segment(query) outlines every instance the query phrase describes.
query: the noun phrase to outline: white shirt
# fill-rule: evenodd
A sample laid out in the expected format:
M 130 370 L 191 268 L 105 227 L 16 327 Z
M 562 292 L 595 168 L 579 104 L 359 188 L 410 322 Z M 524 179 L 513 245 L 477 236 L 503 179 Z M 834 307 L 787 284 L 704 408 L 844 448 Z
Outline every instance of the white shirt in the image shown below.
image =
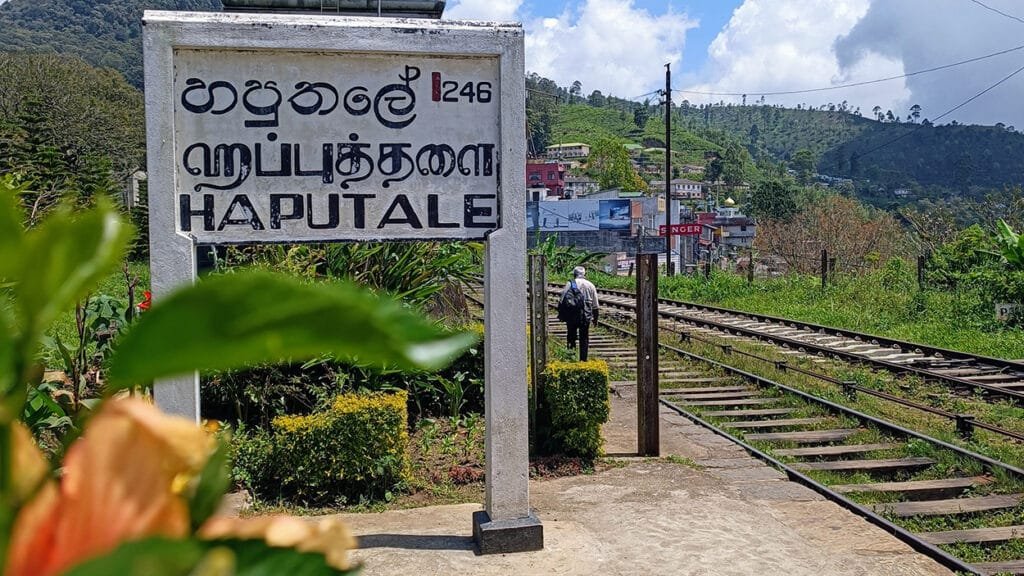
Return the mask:
M 597 291 L 593 283 L 584 278 L 576 278 L 575 281 L 577 287 L 584 296 L 584 298 L 589 305 L 591 311 L 597 311 L 599 306 Z M 571 288 L 572 281 L 566 283 L 563 294 Z

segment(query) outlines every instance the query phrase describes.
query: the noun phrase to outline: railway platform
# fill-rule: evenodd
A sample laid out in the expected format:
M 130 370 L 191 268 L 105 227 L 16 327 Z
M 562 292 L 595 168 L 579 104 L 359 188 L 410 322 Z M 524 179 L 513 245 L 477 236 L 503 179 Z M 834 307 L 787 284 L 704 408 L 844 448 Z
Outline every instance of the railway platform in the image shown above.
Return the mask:
M 368 575 L 442 574 L 493 575 L 519 574 L 614 575 L 848 575 L 945 575 L 951 572 L 875 526 L 804 487 L 786 480 L 782 474 L 753 458 L 736 445 L 663 407 L 660 415 L 662 459 L 636 458 L 635 397 L 632 382 L 617 382 L 612 400 L 612 419 L 604 428 L 607 454 L 620 458 L 623 465 L 590 475 L 531 482 L 531 501 L 545 525 L 545 550 L 537 552 L 502 556 L 475 556 L 467 516 L 480 505 L 470 504 L 341 516 L 360 539 L 360 549 L 352 553 Z

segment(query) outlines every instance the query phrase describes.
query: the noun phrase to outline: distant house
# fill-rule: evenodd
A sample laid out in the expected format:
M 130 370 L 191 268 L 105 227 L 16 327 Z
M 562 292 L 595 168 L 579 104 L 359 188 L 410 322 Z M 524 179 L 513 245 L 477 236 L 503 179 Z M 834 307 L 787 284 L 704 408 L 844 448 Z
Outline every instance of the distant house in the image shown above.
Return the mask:
M 568 198 L 578 198 L 595 193 L 600 189 L 599 183 L 594 179 L 584 176 L 567 176 L 565 179 L 565 196 Z
M 584 158 L 589 156 L 591 148 L 588 144 L 580 143 L 567 143 L 548 146 L 546 149 L 547 157 L 551 159 L 563 159 Z
M 526 166 L 527 185 L 528 189 L 543 187 L 548 190 L 548 194 L 552 196 L 563 197 L 565 194 L 565 180 L 568 167 L 565 163 L 557 162 L 528 162 Z
M 726 206 L 719 209 L 710 225 L 719 229 L 719 240 L 722 246 L 729 248 L 748 248 L 752 247 L 756 231 L 756 222 L 751 218 L 743 214 L 735 207 Z
M 683 165 L 681 168 L 681 172 L 684 174 L 703 174 L 705 170 L 705 167 L 701 165 Z
M 670 183 L 673 198 L 681 200 L 704 200 L 704 187 L 703 183 L 682 179 L 673 179 Z M 664 192 L 665 186 L 665 181 L 652 181 L 649 187 L 652 192 Z
M 897 198 L 906 198 L 911 196 L 912 194 L 911 190 L 904 188 L 898 188 L 893 191 L 893 195 Z
M 546 187 L 542 186 L 533 186 L 527 188 L 527 196 L 530 201 L 546 201 L 550 193 Z M 551 195 L 552 198 L 556 199 L 559 197 Z

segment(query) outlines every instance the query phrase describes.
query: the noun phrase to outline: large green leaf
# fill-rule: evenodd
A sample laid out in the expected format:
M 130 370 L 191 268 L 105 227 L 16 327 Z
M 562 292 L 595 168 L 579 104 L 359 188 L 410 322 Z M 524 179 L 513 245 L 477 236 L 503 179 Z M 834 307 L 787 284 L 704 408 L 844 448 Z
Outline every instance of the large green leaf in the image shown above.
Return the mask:
M 17 189 L 13 187 L 8 178 L 0 177 L 0 288 L 14 274 L 21 251 L 24 235 L 16 198 Z
M 66 572 L 64 576 L 203 576 L 209 575 L 250 576 L 335 576 L 348 573 L 329 567 L 321 554 L 296 552 L 290 549 L 270 547 L 258 540 L 241 540 L 205 541 L 155 538 L 124 544 L 110 554 L 84 563 Z
M 64 576 L 189 576 L 193 567 L 200 563 L 206 551 L 206 544 L 192 540 L 172 540 L 155 538 L 125 544 L 108 554 L 81 564 L 65 572 Z
M 263 362 L 286 360 L 301 361 L 327 354 L 368 363 L 380 363 L 403 368 L 435 369 L 445 365 L 476 340 L 475 334 L 448 334 L 394 302 L 378 298 L 351 284 L 309 284 L 262 272 L 249 272 L 208 278 L 194 286 L 179 291 L 156 303 L 119 341 L 108 371 L 113 390 L 195 370 L 226 370 Z
M 197 529 L 211 516 L 215 513 L 232 482 L 228 468 L 229 450 L 226 442 L 221 442 L 214 453 L 208 461 L 199 477 L 194 493 L 189 497 L 189 511 L 193 529 Z
M 43 333 L 52 321 L 86 295 L 122 261 L 131 236 L 131 230 L 109 206 L 102 205 L 76 217 L 66 210 L 53 214 L 43 224 L 26 235 L 15 289 L 27 335 L 36 336 Z

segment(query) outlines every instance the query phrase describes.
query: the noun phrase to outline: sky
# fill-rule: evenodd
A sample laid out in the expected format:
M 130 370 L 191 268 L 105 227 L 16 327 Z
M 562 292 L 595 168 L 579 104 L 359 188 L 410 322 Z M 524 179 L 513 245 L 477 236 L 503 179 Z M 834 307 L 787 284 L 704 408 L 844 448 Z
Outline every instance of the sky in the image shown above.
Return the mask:
M 585 95 L 595 90 L 625 98 L 641 97 L 664 86 L 664 63 L 672 63 L 674 102 L 741 102 L 743 98 L 719 93 L 747 94 L 747 102 L 759 101 L 762 93 L 831 88 L 812 93 L 764 95 L 765 103 L 792 106 L 847 102 L 870 117 L 875 106 L 905 118 L 913 105 L 920 106 L 920 116 L 941 123 L 1003 124 L 1024 130 L 1024 0 L 448 0 L 447 19 L 521 20 L 526 31 L 526 69 L 568 86 L 579 79 Z M 1019 47 L 1008 53 L 933 72 L 918 72 Z M 833 89 L 838 86 L 907 74 L 912 76 L 862 86 Z M 976 99 L 951 112 L 954 108 L 977 95 Z

